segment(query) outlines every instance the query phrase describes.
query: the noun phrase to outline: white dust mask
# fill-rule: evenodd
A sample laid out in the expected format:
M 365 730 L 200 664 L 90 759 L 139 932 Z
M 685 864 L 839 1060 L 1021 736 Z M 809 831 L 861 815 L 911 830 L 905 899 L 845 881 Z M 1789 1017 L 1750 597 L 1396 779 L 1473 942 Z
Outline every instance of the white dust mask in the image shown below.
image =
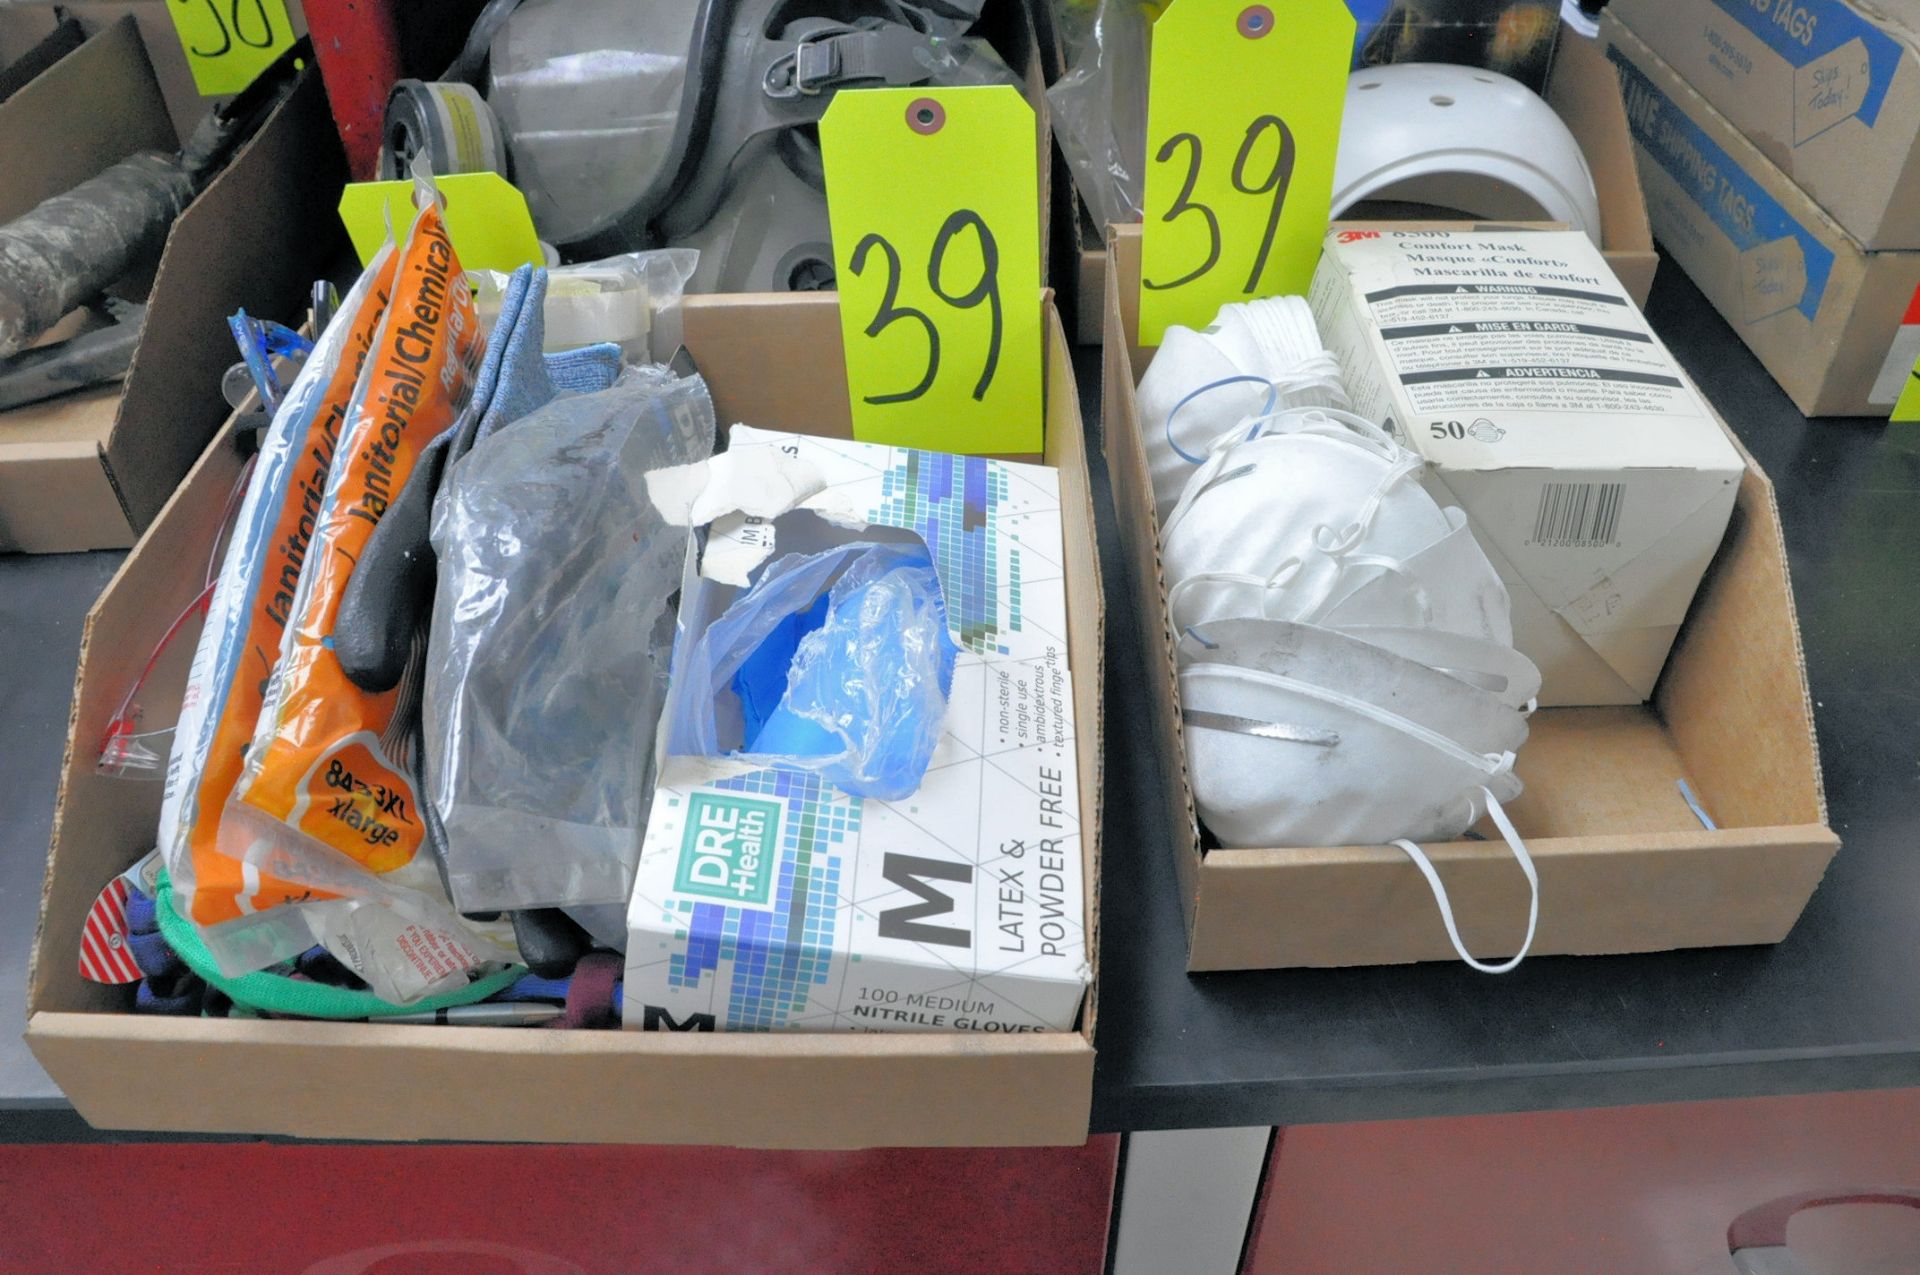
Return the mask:
M 1516 751 L 1528 736 L 1526 717 L 1499 695 L 1348 634 L 1307 624 L 1259 619 L 1226 619 L 1191 628 L 1182 635 L 1179 651 L 1180 666 L 1225 665 L 1274 674 L 1329 689 L 1386 710 L 1441 735 L 1472 752 L 1497 754 Z
M 1290 408 L 1317 407 L 1346 409 L 1350 406 L 1335 359 L 1323 348 L 1304 298 L 1284 297 L 1222 306 L 1214 324 L 1199 332 L 1179 326 L 1169 327 L 1136 392 L 1136 407 L 1155 498 L 1156 514 L 1164 520 L 1191 474 L 1215 444 L 1248 417 Z
M 1202 818 L 1223 845 L 1239 847 L 1306 847 L 1385 844 L 1400 838 L 1449 841 L 1464 832 L 1481 812 L 1476 800 L 1482 787 L 1518 795 L 1511 753 L 1478 754 L 1407 719 L 1343 693 L 1284 676 L 1224 665 L 1195 663 L 1180 672 L 1185 733 L 1196 804 Z
M 1494 695 L 1509 707 L 1530 712 L 1541 685 L 1541 674 L 1532 661 L 1512 647 L 1493 639 L 1418 626 L 1342 626 L 1339 633 L 1395 653 Z
M 1331 599 L 1315 619 L 1331 628 L 1364 625 L 1401 625 L 1433 628 L 1489 639 L 1511 646 L 1511 599 L 1497 573 L 1470 530 L 1466 513 L 1455 506 L 1442 511 L 1450 527 L 1445 535 L 1414 553 L 1400 558 L 1353 556 L 1345 590 Z
M 1284 413 L 1254 426 L 1279 431 L 1221 445 L 1196 472 L 1163 528 L 1161 545 L 1170 614 L 1176 632 L 1209 619 L 1248 615 L 1287 619 L 1309 619 L 1330 599 L 1352 591 L 1349 566 L 1410 556 L 1445 535 L 1452 526 L 1431 497 L 1412 480 L 1422 462 L 1358 417 L 1316 410 Z
M 1539 912 L 1539 878 L 1523 841 L 1501 805 L 1521 792 L 1511 753 L 1481 756 L 1383 709 L 1293 679 L 1225 665 L 1192 664 L 1180 674 L 1186 745 L 1198 812 L 1222 845 L 1283 848 L 1391 843 L 1410 857 L 1430 887 L 1453 947 L 1463 961 L 1481 972 L 1504 973 L 1518 966 L 1531 948 Z M 1483 815 L 1491 817 L 1529 882 L 1530 900 L 1526 933 L 1514 956 L 1496 965 L 1478 960 L 1463 945 L 1443 882 L 1417 841 L 1455 839 Z

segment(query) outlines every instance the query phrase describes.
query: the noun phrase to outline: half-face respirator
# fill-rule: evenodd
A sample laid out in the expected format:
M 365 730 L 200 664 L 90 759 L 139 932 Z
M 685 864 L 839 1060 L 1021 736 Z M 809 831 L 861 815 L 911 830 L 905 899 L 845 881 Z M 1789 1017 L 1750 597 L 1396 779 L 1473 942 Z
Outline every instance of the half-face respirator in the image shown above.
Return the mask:
M 525 194 L 538 234 L 570 260 L 594 259 L 642 248 L 673 246 L 699 248 L 702 258 L 689 292 L 831 288 L 834 273 L 816 125 L 840 88 L 1020 84 L 1019 79 L 983 39 L 967 35 L 985 0 L 671 0 L 494 0 L 479 16 L 465 47 L 442 82 L 401 81 L 389 101 L 382 173 L 404 174 L 414 154 L 425 152 L 437 174 L 488 168 L 507 173 Z

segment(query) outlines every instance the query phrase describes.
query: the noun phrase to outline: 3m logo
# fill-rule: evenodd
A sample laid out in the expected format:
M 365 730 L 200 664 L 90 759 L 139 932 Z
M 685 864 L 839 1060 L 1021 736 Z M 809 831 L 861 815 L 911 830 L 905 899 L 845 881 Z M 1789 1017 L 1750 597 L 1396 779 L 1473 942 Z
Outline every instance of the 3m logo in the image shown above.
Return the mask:
M 1339 243 L 1348 243 L 1360 240 L 1381 238 L 1381 232 L 1370 230 L 1346 230 L 1339 232 L 1336 238 Z
M 769 901 L 780 832 L 781 803 L 763 799 L 698 791 L 690 796 L 676 878 L 676 890 L 734 903 L 764 905 Z

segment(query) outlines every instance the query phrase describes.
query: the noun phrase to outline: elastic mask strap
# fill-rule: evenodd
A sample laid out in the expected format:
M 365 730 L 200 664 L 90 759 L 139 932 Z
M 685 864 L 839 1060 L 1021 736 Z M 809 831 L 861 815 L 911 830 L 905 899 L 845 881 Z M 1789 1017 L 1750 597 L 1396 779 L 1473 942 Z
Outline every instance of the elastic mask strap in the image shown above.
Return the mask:
M 1316 548 L 1331 556 L 1340 556 L 1350 551 L 1369 531 L 1383 504 L 1387 494 L 1403 480 L 1418 470 L 1423 463 L 1418 455 L 1403 451 L 1394 461 L 1356 515 L 1352 523 L 1337 537 L 1332 536 L 1331 528 L 1323 524 L 1315 528 L 1313 538 Z
M 1166 433 L 1169 446 L 1180 458 L 1194 465 L 1203 464 L 1204 456 L 1192 454 L 1181 447 L 1174 434 L 1174 422 L 1184 408 L 1200 396 L 1226 386 L 1243 383 L 1257 384 L 1268 389 L 1268 396 L 1257 415 L 1264 417 L 1271 411 L 1277 398 L 1277 388 L 1265 378 L 1252 375 L 1238 375 L 1217 380 L 1194 389 L 1180 399 L 1169 414 L 1166 423 Z
M 1230 447 L 1212 449 L 1207 458 L 1187 481 L 1178 500 L 1161 524 L 1160 537 L 1163 546 L 1197 499 L 1219 479 L 1231 453 Z
M 1267 598 L 1272 590 L 1285 584 L 1302 565 L 1299 557 L 1288 557 L 1272 576 L 1262 577 L 1245 573 L 1227 572 L 1202 572 L 1191 574 L 1168 587 L 1167 608 L 1170 622 L 1176 633 L 1182 631 L 1188 626 L 1180 617 L 1181 601 L 1190 590 L 1206 584 L 1228 584 L 1239 585 L 1259 591 L 1261 595 L 1259 615 L 1265 619 Z
M 1431 624 L 1432 609 L 1430 596 L 1417 575 L 1407 569 L 1403 561 L 1382 555 L 1364 554 L 1348 554 L 1343 561 L 1343 567 L 1350 569 L 1372 568 L 1384 574 L 1397 576 L 1404 580 L 1413 596 L 1419 615 L 1421 625 Z M 1340 606 L 1373 581 L 1369 579 L 1358 584 L 1336 599 L 1331 594 L 1312 610 L 1306 622 L 1319 623 L 1324 615 Z
M 1375 423 L 1349 410 L 1316 406 L 1297 406 L 1270 412 L 1255 421 L 1261 425 L 1272 423 L 1276 428 L 1291 424 L 1295 430 L 1307 425 L 1330 424 L 1344 427 L 1338 430 L 1324 431 L 1330 436 L 1367 447 L 1385 459 L 1393 459 L 1410 453 Z M 1257 432 L 1293 432 L 1284 428 L 1263 429 Z
M 1408 855 L 1425 878 L 1440 912 L 1451 943 L 1460 959 L 1475 970 L 1489 974 L 1503 974 L 1517 968 L 1528 954 L 1535 937 L 1539 912 L 1539 882 L 1535 866 L 1521 838 L 1490 789 L 1483 787 L 1481 791 L 1487 802 L 1489 814 L 1513 853 L 1529 883 L 1530 898 L 1527 928 L 1522 945 L 1513 957 L 1496 965 L 1478 960 L 1467 951 L 1458 930 L 1447 892 L 1433 864 L 1421 848 L 1411 840 L 1401 839 L 1391 843 Z

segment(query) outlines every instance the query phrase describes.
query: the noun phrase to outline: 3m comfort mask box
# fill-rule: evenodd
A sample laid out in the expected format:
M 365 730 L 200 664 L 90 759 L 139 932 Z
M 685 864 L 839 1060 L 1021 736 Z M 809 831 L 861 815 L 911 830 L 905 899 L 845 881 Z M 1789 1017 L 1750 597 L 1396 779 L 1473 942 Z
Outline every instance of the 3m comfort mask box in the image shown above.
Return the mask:
M 1428 461 L 1425 481 L 1441 503 L 1460 505 L 1511 595 L 1515 646 L 1541 668 L 1543 705 L 1638 704 L 1650 695 L 1703 573 L 1723 537 L 1744 468 L 1741 456 L 1588 238 L 1572 231 L 1340 230 L 1330 236 L 1312 286 L 1312 306 L 1324 341 L 1337 357 L 1356 410 L 1380 423 Z
M 1072 1029 L 1088 982 L 1074 714 L 1068 661 L 1059 484 L 1051 468 L 734 426 L 728 452 L 649 485 L 656 502 L 703 528 L 685 578 L 659 775 L 629 910 L 624 1023 L 636 1029 L 1022 1032 Z M 763 704 L 789 685 L 781 658 L 770 680 L 746 666 L 717 695 L 681 695 L 713 666 L 702 637 L 781 560 L 867 542 L 931 560 L 954 654 L 950 695 L 920 786 L 895 800 L 851 794 L 826 771 L 755 757 L 686 755 L 687 711 L 713 715 L 716 742 L 738 736 L 760 680 Z

